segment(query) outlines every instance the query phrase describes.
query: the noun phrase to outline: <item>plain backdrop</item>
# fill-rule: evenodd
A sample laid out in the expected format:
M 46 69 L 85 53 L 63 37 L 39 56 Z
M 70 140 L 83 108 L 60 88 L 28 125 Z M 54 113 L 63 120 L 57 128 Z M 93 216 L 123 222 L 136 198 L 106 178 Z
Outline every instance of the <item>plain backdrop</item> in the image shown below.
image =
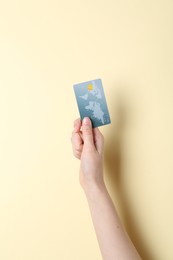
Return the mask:
M 173 254 L 173 202 L 173 92 L 173 0 L 120 0 L 75 0 L 71 1 L 61 0 L 0 0 L 0 7 L 0 260 L 76 260 L 101 259 L 86 200 L 78 180 L 79 161 L 73 158 L 70 139 L 74 121 L 79 115 L 73 90 L 73 84 L 98 78 L 102 80 L 111 117 L 112 124 L 100 128 L 105 138 L 105 178 L 107 186 L 124 224 L 143 259 L 148 260 L 173 260 Z

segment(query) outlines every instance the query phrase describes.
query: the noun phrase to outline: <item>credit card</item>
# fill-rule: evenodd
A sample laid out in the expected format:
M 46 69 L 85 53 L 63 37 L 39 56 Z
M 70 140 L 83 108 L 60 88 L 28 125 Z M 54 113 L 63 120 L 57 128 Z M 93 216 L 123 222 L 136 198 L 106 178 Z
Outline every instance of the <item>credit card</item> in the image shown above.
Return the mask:
M 105 125 L 111 123 L 110 117 L 104 92 L 104 91 L 101 79 L 94 79 L 96 80 L 91 80 L 89 81 L 76 84 L 73 85 L 79 111 L 81 120 L 85 117 L 89 117 L 91 120 L 93 128 Z

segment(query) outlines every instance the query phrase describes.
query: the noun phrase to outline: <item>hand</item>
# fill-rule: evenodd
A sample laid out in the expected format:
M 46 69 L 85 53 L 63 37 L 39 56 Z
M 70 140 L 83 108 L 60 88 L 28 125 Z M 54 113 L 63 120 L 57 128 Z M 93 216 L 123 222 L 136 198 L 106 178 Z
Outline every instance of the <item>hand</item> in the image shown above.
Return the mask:
M 74 123 L 74 129 L 72 135 L 72 139 L 71 137 L 73 152 L 75 157 L 81 160 L 80 169 L 80 173 L 79 177 L 82 187 L 86 190 L 89 188 L 94 185 L 100 186 L 104 186 L 103 173 L 103 156 L 104 140 L 103 136 L 99 130 L 98 128 L 92 128 L 92 126 L 91 122 L 89 118 L 84 118 L 82 123 L 80 119 L 75 120 Z

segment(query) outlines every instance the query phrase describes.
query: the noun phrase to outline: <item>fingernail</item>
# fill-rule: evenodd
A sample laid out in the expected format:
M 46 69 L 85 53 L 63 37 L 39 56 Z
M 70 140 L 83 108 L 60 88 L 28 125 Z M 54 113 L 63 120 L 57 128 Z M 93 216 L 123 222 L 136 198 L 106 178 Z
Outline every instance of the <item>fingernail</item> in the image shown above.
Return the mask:
M 86 116 L 83 120 L 83 124 L 86 125 L 91 125 L 91 122 L 89 118 L 87 117 Z

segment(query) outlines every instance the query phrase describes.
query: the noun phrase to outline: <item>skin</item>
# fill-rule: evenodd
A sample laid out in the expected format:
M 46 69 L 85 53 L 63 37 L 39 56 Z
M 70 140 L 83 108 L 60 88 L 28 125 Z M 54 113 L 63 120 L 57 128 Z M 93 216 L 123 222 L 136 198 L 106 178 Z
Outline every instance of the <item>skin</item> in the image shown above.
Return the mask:
M 141 259 L 137 251 L 124 228 L 120 220 L 111 198 L 108 192 L 104 181 L 103 172 L 104 138 L 98 128 L 92 129 L 91 122 L 89 118 L 84 118 L 82 122 L 80 119 L 74 120 L 74 127 L 71 139 L 73 152 L 74 156 L 80 160 L 80 164 L 79 177 L 80 183 L 86 195 L 93 223 L 97 237 L 99 245 L 103 260 L 137 260 Z

